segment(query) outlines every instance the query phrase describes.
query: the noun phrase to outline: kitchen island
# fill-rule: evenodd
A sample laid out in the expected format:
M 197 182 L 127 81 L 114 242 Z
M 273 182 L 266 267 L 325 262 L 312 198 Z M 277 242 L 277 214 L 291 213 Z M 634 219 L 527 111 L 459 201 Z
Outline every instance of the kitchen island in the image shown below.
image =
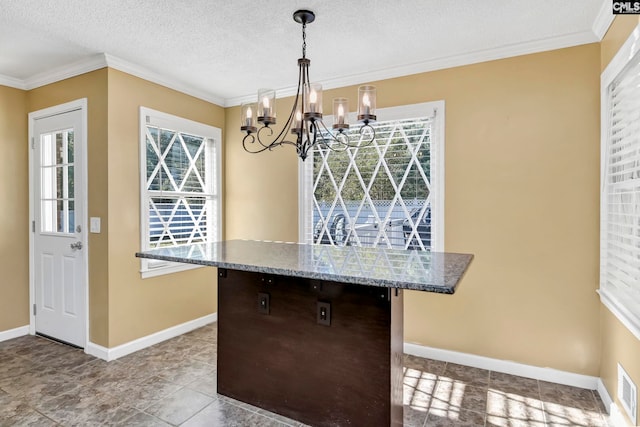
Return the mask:
M 135 255 L 139 257 L 218 267 L 218 356 L 217 369 L 218 393 L 315 426 L 337 426 L 350 425 L 377 426 L 402 425 L 403 289 L 450 294 L 454 293 L 472 258 L 470 254 L 436 253 L 377 248 L 340 247 L 272 242 L 232 240 L 221 242 L 155 249 Z

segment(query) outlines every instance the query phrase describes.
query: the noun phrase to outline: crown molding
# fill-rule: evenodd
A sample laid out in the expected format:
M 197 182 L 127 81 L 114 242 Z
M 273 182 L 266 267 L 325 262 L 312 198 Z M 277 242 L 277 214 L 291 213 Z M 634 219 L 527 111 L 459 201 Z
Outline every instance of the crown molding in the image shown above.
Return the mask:
M 104 54 L 96 54 L 81 60 L 59 67 L 54 68 L 45 72 L 37 74 L 29 78 L 24 80 L 25 87 L 26 91 L 63 80 L 106 67 L 106 63 Z
M 587 44 L 600 41 L 591 30 L 562 36 L 509 45 L 457 55 L 395 67 L 377 70 L 338 78 L 319 81 L 325 90 L 360 84 L 410 75 L 496 60 Z M 239 105 L 244 102 L 255 102 L 256 98 L 253 94 L 225 99 L 225 107 L 229 107 Z M 295 95 L 298 86 L 293 86 L 275 90 L 278 98 Z
M 106 53 L 100 53 L 76 62 L 52 69 L 24 80 L 17 79 L 6 76 L 0 75 L 0 84 L 24 90 L 30 90 L 106 67 L 110 67 L 146 80 L 223 107 L 225 103 L 224 98 L 198 90 L 188 85 L 173 80 L 137 65 Z
M 206 101 L 222 107 L 226 106 L 225 99 L 216 95 L 199 90 L 193 87 L 169 78 L 133 63 L 127 61 L 109 54 L 104 54 L 106 61 L 106 65 L 112 68 L 157 84 Z
M 10 87 L 17 89 L 26 90 L 26 88 L 25 84 L 23 80 L 0 74 L 0 85 Z
M 605 0 L 591 31 L 587 31 L 522 43 L 514 44 L 421 62 L 319 81 L 325 89 L 331 89 L 439 70 L 478 63 L 592 43 L 599 42 L 613 19 L 611 11 L 606 7 L 610 2 Z M 192 87 L 135 64 L 109 54 L 101 53 L 71 64 L 41 73 L 28 79 L 22 80 L 0 75 L 0 84 L 24 90 L 32 89 L 102 68 L 107 66 L 143 79 L 223 107 L 237 106 L 244 102 L 252 102 L 256 99 L 254 94 L 225 98 Z M 281 98 L 295 95 L 297 86 L 276 89 L 277 97 Z
M 612 10 L 612 4 L 610 0 L 603 0 L 602 4 L 594 22 L 592 27 L 592 31 L 598 39 L 600 42 L 604 37 L 614 19 L 614 16 Z

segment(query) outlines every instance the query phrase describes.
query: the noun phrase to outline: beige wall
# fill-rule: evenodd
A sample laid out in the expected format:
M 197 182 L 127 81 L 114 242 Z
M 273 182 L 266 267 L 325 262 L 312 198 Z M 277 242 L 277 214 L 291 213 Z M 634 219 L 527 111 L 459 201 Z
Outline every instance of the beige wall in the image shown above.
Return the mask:
M 454 297 L 410 291 L 405 300 L 405 341 L 425 345 L 595 376 L 599 375 L 599 303 L 596 291 L 598 283 L 599 44 L 582 46 L 376 82 L 379 108 L 437 100 L 446 101 L 446 145 L 445 250 L 474 253 L 475 259 Z M 226 194 L 227 238 L 297 240 L 297 160 L 291 147 L 256 155 L 244 153 L 240 144 L 238 107 L 229 109 L 227 116 Z M 356 86 L 325 92 L 325 111 L 331 111 L 331 98 L 341 95 L 356 100 Z M 286 103 L 279 100 L 278 117 L 282 123 L 286 118 Z
M 617 376 L 617 364 L 620 363 L 631 377 L 635 384 L 640 386 L 640 341 L 605 307 L 601 305 L 601 333 L 602 337 L 600 375 L 610 395 L 619 403 Z M 631 33 L 638 25 L 640 21 L 638 16 L 617 16 L 602 42 L 601 57 L 601 69 L 605 68 Z M 640 397 L 639 395 L 636 407 L 640 407 Z
M 0 198 L 4 203 L 4 208 L 0 210 L 0 268 L 2 275 L 0 290 L 0 332 L 24 326 L 29 324 L 29 266 L 28 257 L 29 243 L 28 160 L 26 91 L 0 86 L 0 144 L 2 148 L 2 156 L 0 156 Z
M 278 240 L 292 242 L 298 242 L 298 184 L 298 159 L 293 148 L 289 146 L 280 147 L 270 152 L 268 151 L 258 154 L 249 154 L 243 150 L 239 106 L 227 109 L 225 127 L 226 134 L 225 143 L 225 163 L 226 167 L 225 180 L 225 239 Z M 285 123 L 294 100 L 288 98 L 276 100 L 278 122 Z
M 102 217 L 102 234 L 89 234 L 89 303 L 90 341 L 107 347 L 108 339 L 108 288 L 109 284 L 108 269 L 108 209 L 107 188 L 108 167 L 107 156 L 108 151 L 107 140 L 107 69 L 102 69 L 28 91 L 28 111 L 32 112 L 82 98 L 87 98 L 88 114 L 88 216 Z
M 133 256 L 140 249 L 139 134 L 138 122 L 140 105 L 219 127 L 224 126 L 224 109 L 209 103 L 118 71 L 105 68 L 29 91 L 27 95 L 28 105 L 23 111 L 33 111 L 81 98 L 88 98 L 88 130 L 89 216 L 102 218 L 102 233 L 89 235 L 89 256 L 90 338 L 92 342 L 107 347 L 113 347 L 159 331 L 215 312 L 217 305 L 215 288 L 216 280 L 215 269 L 204 268 L 142 280 L 140 276 L 140 261 Z M 24 307 L 28 322 L 28 275 L 24 283 L 27 300 Z M 24 133 L 27 120 L 23 119 Z M 29 220 L 26 212 L 24 222 Z
M 109 234 L 109 339 L 108 346 L 113 347 L 187 321 L 213 313 L 217 308 L 216 269 L 204 268 L 141 280 L 139 272 L 141 262 L 132 255 L 140 249 L 139 141 L 139 107 L 143 106 L 221 128 L 224 126 L 224 109 L 209 103 L 109 68 L 108 77 L 109 186 Z

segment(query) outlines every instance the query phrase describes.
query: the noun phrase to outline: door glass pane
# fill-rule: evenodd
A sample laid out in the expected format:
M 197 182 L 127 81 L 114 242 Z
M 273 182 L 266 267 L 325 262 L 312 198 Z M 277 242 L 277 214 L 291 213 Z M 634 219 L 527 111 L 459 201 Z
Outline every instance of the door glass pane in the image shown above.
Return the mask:
M 68 209 L 67 228 L 67 232 L 73 232 L 75 229 L 75 204 L 73 200 L 69 200 L 68 203 Z
M 64 226 L 66 222 L 65 213 L 66 215 L 65 208 L 65 202 L 62 200 L 58 200 L 56 204 L 57 208 L 57 232 L 64 232 Z
M 62 167 L 56 167 L 56 198 L 60 199 L 64 197 L 64 188 L 63 190 L 64 182 L 64 168 Z
M 66 168 L 67 172 L 66 176 L 67 180 L 67 192 L 66 197 L 71 198 L 75 197 L 75 192 L 74 181 L 75 183 L 74 174 L 74 166 L 69 166 Z
M 69 130 L 67 134 L 68 139 L 67 154 L 67 162 L 69 163 L 73 163 L 74 161 L 74 134 L 73 130 Z
M 56 200 L 46 200 L 41 202 L 41 231 L 49 233 L 57 232 L 58 228 L 58 223 L 57 219 L 58 217 L 56 204 Z
M 59 132 L 55 134 L 56 144 L 56 164 L 60 165 L 65 163 L 66 151 L 66 140 L 64 132 Z
M 55 164 L 55 146 L 53 136 L 52 134 L 41 135 L 41 166 L 50 166 Z
M 75 170 L 73 165 L 74 135 L 73 130 L 63 130 L 41 135 L 40 142 L 40 200 L 41 206 L 40 231 L 48 233 L 73 233 L 75 228 L 75 222 L 74 199 L 75 195 L 74 174 Z

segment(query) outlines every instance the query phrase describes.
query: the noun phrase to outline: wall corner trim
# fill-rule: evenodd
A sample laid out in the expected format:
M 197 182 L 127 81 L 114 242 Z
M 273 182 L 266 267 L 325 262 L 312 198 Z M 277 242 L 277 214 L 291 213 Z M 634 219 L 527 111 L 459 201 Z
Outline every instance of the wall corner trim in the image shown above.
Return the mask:
M 594 390 L 598 389 L 598 384 L 599 378 L 570 372 L 524 364 L 512 361 L 496 359 L 465 353 L 428 347 L 416 344 L 408 343 L 404 343 L 404 352 L 411 355 L 478 368 L 514 375 L 571 386 L 587 389 Z
M 24 326 L 4 331 L 0 331 L 0 342 L 27 335 L 29 334 L 29 325 Z
M 106 361 L 111 361 L 167 340 L 186 333 L 206 325 L 217 321 L 217 312 L 212 314 L 195 319 L 166 329 L 115 347 L 107 348 L 91 342 L 88 343 L 85 353 L 89 354 Z

